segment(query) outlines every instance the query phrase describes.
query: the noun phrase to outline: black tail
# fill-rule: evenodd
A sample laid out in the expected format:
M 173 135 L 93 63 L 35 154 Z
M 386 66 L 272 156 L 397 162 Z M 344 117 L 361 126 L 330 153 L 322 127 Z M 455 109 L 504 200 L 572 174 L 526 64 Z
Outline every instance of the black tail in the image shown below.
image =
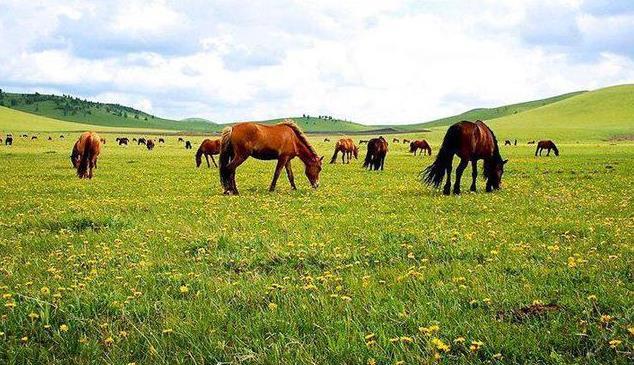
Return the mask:
M 195 157 L 196 165 L 197 169 L 201 164 L 201 159 L 203 152 L 202 143 L 201 145 L 197 151 Z
M 228 166 L 231 161 L 233 157 L 233 148 L 231 140 L 232 127 L 228 127 L 223 130 L 221 140 L 221 144 L 219 158 L 219 167 L 220 181 L 222 185 L 225 190 L 231 189 L 230 172 Z
M 330 162 L 332 164 L 336 163 L 336 159 L 339 151 L 339 143 L 337 143 L 335 147 L 335 150 L 332 158 Z M 345 153 L 344 151 L 343 153 Z
M 77 170 L 77 174 L 79 178 L 85 177 L 88 171 L 89 164 L 92 157 L 92 135 L 88 135 L 84 142 L 84 150 L 82 155 L 80 158 L 79 168 Z
M 459 125 L 452 125 L 447 131 L 435 161 L 422 172 L 422 179 L 425 184 L 434 186 L 435 187 L 439 187 L 443 180 L 446 172 L 446 169 L 450 164 L 456 149 L 456 145 L 460 135 Z
M 372 152 L 371 154 L 370 149 L 369 147 L 363 164 L 363 168 L 368 168 L 366 167 L 371 166 L 372 160 Z

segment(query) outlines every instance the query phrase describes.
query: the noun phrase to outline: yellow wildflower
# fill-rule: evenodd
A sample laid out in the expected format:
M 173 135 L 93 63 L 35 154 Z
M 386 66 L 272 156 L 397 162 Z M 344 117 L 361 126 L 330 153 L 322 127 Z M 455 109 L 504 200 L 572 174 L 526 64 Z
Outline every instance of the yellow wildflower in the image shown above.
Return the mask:
M 66 332 L 70 329 L 69 328 L 68 325 L 64 324 L 63 324 L 61 325 L 60 325 L 59 329 L 61 330 L 59 331 Z

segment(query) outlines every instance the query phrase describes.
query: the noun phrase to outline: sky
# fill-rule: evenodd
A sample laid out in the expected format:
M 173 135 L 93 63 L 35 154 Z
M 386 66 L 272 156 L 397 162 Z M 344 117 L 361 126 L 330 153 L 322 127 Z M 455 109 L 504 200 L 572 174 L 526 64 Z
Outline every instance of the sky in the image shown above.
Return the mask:
M 324 115 L 371 124 L 393 124 L 423 122 L 480 107 L 490 107 L 634 81 L 634 0 L 385 0 L 305 0 L 231 1 L 223 0 L 133 1 L 0 0 L 0 88 L 6 91 L 69 94 L 97 101 L 129 105 L 156 115 L 176 119 L 200 117 L 219 122 L 258 120 L 304 114 Z

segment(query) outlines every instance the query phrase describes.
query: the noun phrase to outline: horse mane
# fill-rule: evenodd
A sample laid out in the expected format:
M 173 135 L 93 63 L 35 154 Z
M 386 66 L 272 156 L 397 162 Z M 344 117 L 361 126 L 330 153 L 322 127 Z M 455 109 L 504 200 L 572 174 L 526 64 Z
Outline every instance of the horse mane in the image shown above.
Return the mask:
M 493 158 L 496 163 L 500 163 L 503 161 L 500 152 L 497 139 L 494 132 L 492 131 L 490 127 L 480 120 L 477 120 L 476 123 L 479 122 L 486 126 L 487 130 L 488 129 L 492 136 L 494 144 L 493 157 Z M 483 168 L 483 174 L 485 178 L 485 179 L 489 179 L 491 172 L 491 166 L 485 162 Z
M 288 127 L 291 128 L 297 137 L 309 150 L 314 156 L 318 156 L 317 152 L 315 150 L 311 144 L 308 141 L 306 136 L 299 127 L 294 121 L 290 119 L 287 119 L 282 122 L 277 124 L 279 125 L 283 125 Z

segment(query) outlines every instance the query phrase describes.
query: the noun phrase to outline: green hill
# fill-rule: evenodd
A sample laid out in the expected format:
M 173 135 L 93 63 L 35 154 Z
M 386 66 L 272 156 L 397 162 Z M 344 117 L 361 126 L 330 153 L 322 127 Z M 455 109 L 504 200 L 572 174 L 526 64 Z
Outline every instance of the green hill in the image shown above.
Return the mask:
M 397 127 L 406 131 L 441 126 L 447 126 L 463 120 L 489 120 L 502 117 L 508 115 L 514 115 L 529 110 L 537 108 L 585 93 L 587 91 L 577 91 L 548 98 L 526 102 L 490 108 L 479 108 L 470 110 L 460 114 L 448 117 L 427 122 L 408 125 L 403 125 Z
M 549 139 L 574 142 L 580 140 L 604 140 L 621 136 L 631 138 L 634 134 L 634 85 L 630 84 L 610 87 L 584 93 L 547 105 L 520 113 L 506 116 L 488 121 L 490 125 L 495 131 L 499 139 L 511 139 L 517 136 L 525 136 L 532 140 Z
M 292 117 L 288 118 L 294 120 L 305 132 L 320 133 L 331 132 L 335 133 L 339 132 L 343 133 L 350 132 L 368 132 L 377 129 L 375 126 L 368 126 L 358 123 L 336 119 L 323 119 L 307 116 L 301 116 L 299 117 Z M 260 121 L 258 122 L 265 124 L 274 124 L 282 122 L 287 118 L 279 118 L 270 120 Z
M 99 126 L 58 120 L 24 112 L 0 106 L 0 131 L 3 134 L 11 133 L 17 135 L 23 132 L 56 132 L 63 131 L 67 132 L 84 131 L 90 130 L 107 132 L 126 131 L 139 131 L 139 128 L 123 128 L 117 127 Z
M 221 129 L 218 125 L 199 120 L 181 121 L 176 121 L 157 117 L 130 107 L 117 104 L 100 103 L 65 95 L 61 96 L 40 94 L 21 94 L 0 92 L 0 106 L 4 106 L 21 111 L 59 120 L 101 126 L 140 129 L 159 129 L 181 131 L 216 131 Z

